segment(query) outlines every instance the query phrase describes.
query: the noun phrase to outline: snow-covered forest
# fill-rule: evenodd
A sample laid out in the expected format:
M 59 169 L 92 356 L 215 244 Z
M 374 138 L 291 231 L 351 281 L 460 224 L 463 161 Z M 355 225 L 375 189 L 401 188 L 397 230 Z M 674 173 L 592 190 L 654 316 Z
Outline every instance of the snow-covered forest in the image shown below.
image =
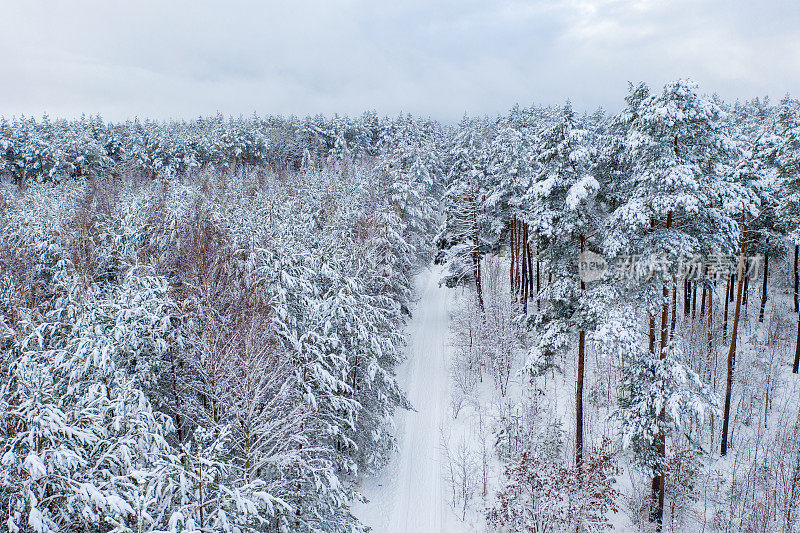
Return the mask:
M 687 79 L 657 87 L 632 83 L 616 114 L 577 111 L 571 105 L 516 107 L 500 117 L 466 116 L 456 125 L 408 116 L 203 118 L 188 122 L 81 120 L 17 118 L 0 121 L 0 521 L 8 532 L 227 532 L 492 531 L 505 532 L 616 531 L 800 532 L 800 275 L 800 102 L 794 99 L 725 102 Z

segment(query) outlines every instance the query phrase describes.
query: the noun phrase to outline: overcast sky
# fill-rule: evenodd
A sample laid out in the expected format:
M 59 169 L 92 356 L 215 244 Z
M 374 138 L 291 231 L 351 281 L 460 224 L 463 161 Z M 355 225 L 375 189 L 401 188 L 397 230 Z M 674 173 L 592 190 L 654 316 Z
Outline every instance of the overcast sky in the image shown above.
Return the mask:
M 0 114 L 70 116 L 100 112 L 113 121 L 129 117 L 188 118 L 220 112 L 227 114 L 356 114 L 368 109 L 393 116 L 401 111 L 456 121 L 463 113 L 495 115 L 515 104 L 558 104 L 570 97 L 577 109 L 591 110 L 600 105 L 612 111 L 619 109 L 629 81 L 643 80 L 655 87 L 675 77 L 693 77 L 706 92 L 717 92 L 729 100 L 768 94 L 777 100 L 787 92 L 800 93 L 800 0 L 566 0 L 502 2 L 464 0 L 371 2 L 330 0 L 281 2 L 129 0 L 115 1 L 7 0 L 0 10 Z

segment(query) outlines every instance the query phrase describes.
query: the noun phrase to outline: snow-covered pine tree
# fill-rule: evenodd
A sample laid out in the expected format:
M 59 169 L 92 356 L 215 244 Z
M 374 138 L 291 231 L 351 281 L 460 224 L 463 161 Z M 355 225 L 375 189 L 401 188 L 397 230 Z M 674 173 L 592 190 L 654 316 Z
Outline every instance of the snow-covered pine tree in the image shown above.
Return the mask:
M 443 183 L 438 167 L 438 151 L 433 139 L 421 131 L 416 121 L 410 116 L 400 116 L 388 126 L 380 142 L 382 152 L 380 166 L 386 175 L 382 183 L 388 191 L 390 201 L 406 226 L 404 236 L 422 257 L 429 257 L 431 253 L 431 235 L 436 229 L 439 222 L 439 199 L 442 193 Z
M 449 184 L 444 196 L 445 214 L 444 227 L 436 238 L 437 246 L 444 252 L 448 266 L 445 282 L 449 287 L 474 282 L 479 308 L 484 309 L 482 289 L 481 268 L 482 257 L 488 250 L 486 235 L 488 221 L 484 208 L 486 190 L 485 185 L 489 168 L 489 163 L 485 127 L 482 123 L 470 121 L 466 116 L 459 125 L 459 130 L 454 139 L 450 152 L 451 164 L 447 179 Z
M 581 465 L 583 454 L 583 398 L 586 330 L 591 328 L 593 308 L 585 293 L 586 285 L 579 275 L 579 263 L 584 252 L 593 248 L 603 209 L 596 201 L 599 183 L 593 174 L 596 151 L 593 145 L 593 136 L 585 121 L 577 117 L 568 101 L 557 113 L 554 125 L 546 127 L 539 135 L 534 150 L 537 166 L 530 186 L 524 198 L 522 220 L 531 227 L 539 238 L 539 249 L 552 276 L 552 281 L 542 295 L 549 305 L 531 320 L 535 341 L 528 358 L 527 367 L 532 370 L 548 366 L 555 355 L 566 351 L 573 345 L 572 336 L 577 333 L 578 343 L 576 382 L 576 464 Z
M 770 259 L 780 259 L 786 252 L 786 243 L 783 233 L 786 228 L 779 223 L 779 201 L 780 181 L 776 160 L 781 138 L 776 132 L 777 113 L 775 107 L 771 105 L 768 98 L 756 99 L 743 103 L 737 103 L 729 114 L 732 130 L 737 133 L 736 138 L 744 152 L 740 161 L 741 176 L 750 178 L 747 183 L 758 196 L 760 203 L 760 211 L 759 216 L 751 220 L 748 228 L 749 238 L 749 248 L 752 255 L 763 255 L 763 266 L 759 318 L 759 322 L 763 322 L 766 304 L 768 299 L 768 289 Z
M 742 291 L 748 275 L 748 257 L 753 246 L 752 227 L 757 224 L 764 228 L 765 222 L 760 220 L 762 212 L 761 206 L 762 202 L 766 203 L 768 210 L 772 202 L 772 186 L 774 182 L 774 170 L 767 158 L 769 154 L 769 145 L 765 148 L 764 143 L 769 141 L 761 127 L 751 128 L 745 121 L 737 121 L 736 125 L 728 128 L 732 133 L 737 146 L 734 156 L 731 182 L 720 188 L 724 207 L 729 216 L 738 221 L 740 228 L 736 274 L 736 297 L 727 362 L 727 372 L 720 454 L 724 456 L 727 452 L 731 399 L 740 313 L 742 304 Z
M 500 121 L 497 134 L 490 145 L 490 168 L 486 185 L 486 215 L 489 220 L 487 236 L 493 248 L 498 249 L 502 238 L 508 241 L 510 264 L 510 287 L 518 301 L 522 291 L 523 309 L 527 311 L 527 300 L 528 290 L 533 284 L 529 266 L 530 243 L 526 237 L 524 242 L 520 231 L 523 225 L 522 201 L 530 185 L 532 170 L 537 164 L 533 155 L 532 147 L 534 139 L 531 131 L 535 125 L 526 124 L 518 108 L 513 108 L 509 116 Z M 521 287 L 521 277 L 528 282 L 525 287 Z M 527 237 L 527 227 L 521 231 Z
M 632 351 L 632 360 L 626 363 L 627 394 L 620 404 L 625 440 L 633 445 L 640 463 L 653 473 L 651 518 L 660 525 L 663 516 L 664 462 L 667 435 L 691 412 L 704 410 L 703 405 L 713 404 L 697 375 L 682 364 L 677 346 L 669 342 L 669 289 L 682 261 L 731 251 L 740 227 L 722 204 L 733 194 L 727 169 L 733 147 L 722 121 L 722 111 L 712 100 L 701 95 L 696 84 L 685 79 L 667 84 L 660 93 L 650 94 L 644 85 L 631 86 L 626 108 L 617 121 L 623 133 L 625 177 L 615 180 L 616 196 L 622 202 L 610 216 L 605 249 L 609 256 L 633 255 L 655 267 L 644 284 L 629 279 L 629 296 L 648 312 L 650 319 L 650 356 L 638 349 Z M 659 348 L 655 348 L 656 333 L 655 318 L 660 312 L 661 320 Z
M 776 160 L 780 182 L 780 197 L 778 209 L 781 226 L 787 233 L 790 241 L 794 246 L 796 251 L 800 243 L 800 103 L 796 100 L 786 97 L 781 101 L 777 124 L 777 133 L 780 137 Z M 797 373 L 800 368 L 800 336 L 796 346 L 792 372 Z M 800 332 L 800 314 L 798 314 L 798 332 Z

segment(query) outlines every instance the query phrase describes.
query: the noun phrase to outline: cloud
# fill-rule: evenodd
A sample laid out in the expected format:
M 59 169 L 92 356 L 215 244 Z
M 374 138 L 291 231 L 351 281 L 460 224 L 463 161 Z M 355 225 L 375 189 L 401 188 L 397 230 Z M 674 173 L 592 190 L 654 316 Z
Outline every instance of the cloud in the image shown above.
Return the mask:
M 800 2 L 775 1 L 760 5 L 739 0 L 663 0 L 441 1 L 369 2 L 362 0 L 279 2 L 138 1 L 126 2 L 32 0 L 5 7 L 0 22 L 0 114 L 42 114 L 69 116 L 98 112 L 113 120 L 134 116 L 189 118 L 209 113 L 355 114 L 370 108 L 384 114 L 410 112 L 455 121 L 464 113 L 501 114 L 515 103 L 558 104 L 570 97 L 577 108 L 589 110 L 601 105 L 613 110 L 620 106 L 628 81 L 644 80 L 656 86 L 676 77 L 692 76 L 706 89 L 730 99 L 769 94 L 777 98 L 800 84 L 800 36 L 795 22 L 800 19 Z

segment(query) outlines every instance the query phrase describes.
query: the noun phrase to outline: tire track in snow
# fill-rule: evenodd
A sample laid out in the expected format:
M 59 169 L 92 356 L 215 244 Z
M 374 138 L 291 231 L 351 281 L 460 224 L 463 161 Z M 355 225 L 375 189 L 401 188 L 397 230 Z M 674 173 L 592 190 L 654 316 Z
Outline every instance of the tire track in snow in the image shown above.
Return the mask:
M 356 509 L 356 514 L 377 533 L 442 533 L 446 508 L 440 446 L 440 427 L 444 420 L 449 387 L 449 377 L 447 369 L 447 340 L 449 333 L 449 289 L 437 285 L 442 273 L 439 267 L 421 274 L 417 279 L 419 299 L 414 315 L 407 328 L 408 348 L 406 361 L 398 372 L 398 378 L 415 410 L 407 412 L 399 412 L 396 419 L 399 451 L 381 475 L 365 481 L 363 491 L 371 502 Z

